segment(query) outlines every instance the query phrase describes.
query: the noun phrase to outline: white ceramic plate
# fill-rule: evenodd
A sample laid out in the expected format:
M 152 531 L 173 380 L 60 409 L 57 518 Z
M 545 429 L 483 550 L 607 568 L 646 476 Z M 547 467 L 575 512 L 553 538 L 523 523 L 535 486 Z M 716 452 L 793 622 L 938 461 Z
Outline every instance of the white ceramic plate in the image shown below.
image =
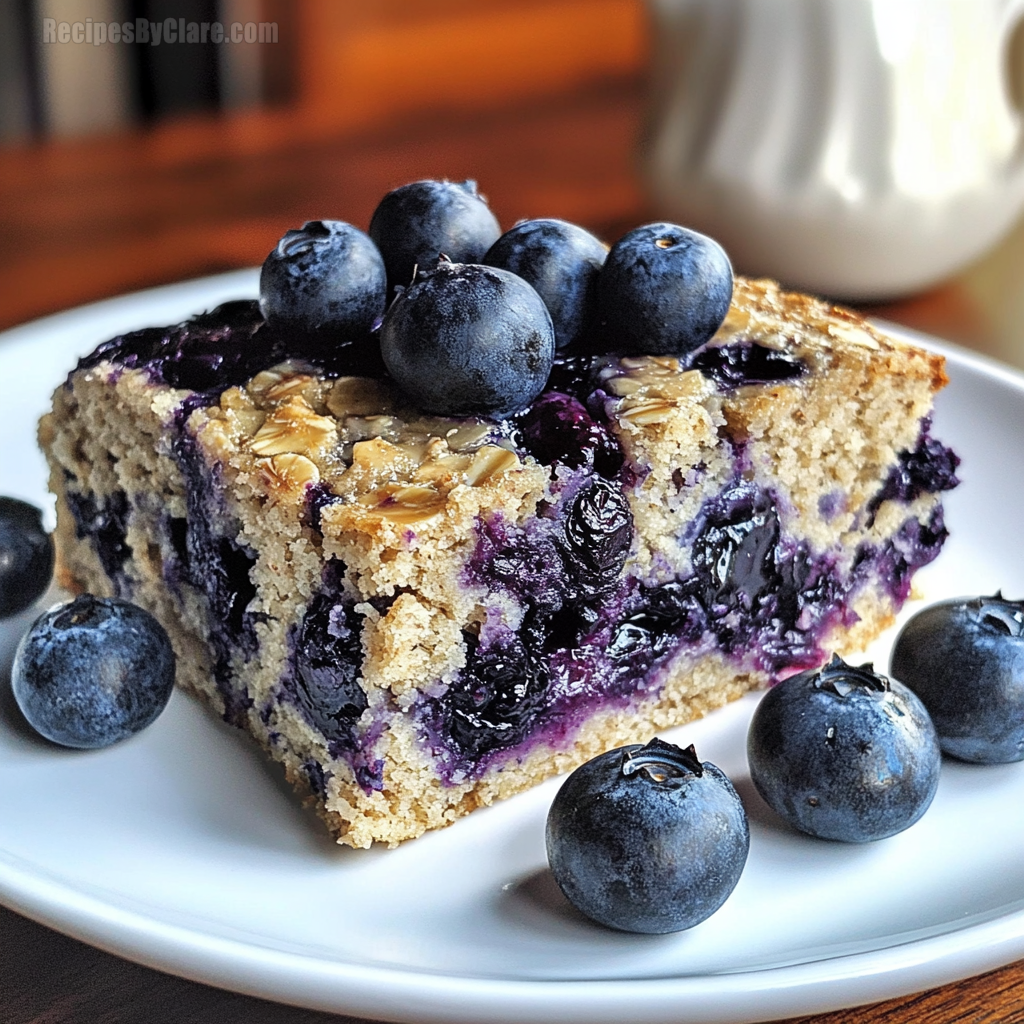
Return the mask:
M 88 753 L 59 750 L 28 735 L 4 689 L 0 708 L 0 901 L 36 920 L 134 960 L 226 988 L 314 1008 L 403 1021 L 743 1022 L 819 1012 L 901 994 L 976 973 L 1024 956 L 1024 764 L 986 768 L 946 763 L 935 803 L 919 824 L 891 840 L 855 847 L 820 842 L 790 832 L 758 801 L 745 774 L 744 736 L 754 697 L 675 733 L 734 777 L 753 821 L 750 858 L 742 879 L 723 910 L 689 932 L 663 937 L 630 936 L 594 927 L 566 906 L 546 870 L 542 826 L 557 780 L 393 851 L 354 852 L 334 846 L 245 739 L 178 694 L 153 728 L 114 749 Z M 917 339 L 947 352 L 952 384 L 939 400 L 934 429 L 963 456 L 962 486 L 947 498 L 951 541 L 938 563 L 918 576 L 927 599 L 970 593 L 1024 594 L 1020 509 L 1024 506 L 1024 376 L 928 339 Z M 44 466 L 34 443 L 35 421 L 74 358 L 116 332 L 150 323 L 170 323 L 227 298 L 255 294 L 256 275 L 244 272 L 144 293 L 81 309 L 11 331 L 0 342 L 0 492 L 46 503 Z M 5 676 L 13 637 L 32 619 L 29 612 L 4 626 Z M 870 653 L 884 666 L 889 635 Z

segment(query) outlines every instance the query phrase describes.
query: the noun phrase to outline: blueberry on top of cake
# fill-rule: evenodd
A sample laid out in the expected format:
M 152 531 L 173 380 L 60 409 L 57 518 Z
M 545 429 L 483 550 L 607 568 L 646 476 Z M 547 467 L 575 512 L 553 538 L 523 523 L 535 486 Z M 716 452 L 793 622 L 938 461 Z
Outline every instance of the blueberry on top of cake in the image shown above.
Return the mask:
M 441 260 L 395 298 L 378 333 L 349 327 L 327 342 L 322 331 L 263 319 L 255 302 L 232 303 L 173 328 L 138 332 L 104 343 L 71 374 L 40 429 L 58 499 L 58 543 L 63 578 L 73 586 L 137 601 L 163 621 L 177 650 L 179 682 L 255 737 L 309 796 L 339 840 L 355 846 L 401 842 L 615 747 L 694 718 L 736 696 L 861 647 L 894 619 L 916 569 L 935 558 L 946 536 L 939 493 L 955 483 L 956 457 L 930 435 L 932 395 L 946 382 L 941 358 L 890 339 L 854 314 L 764 282 L 737 278 L 720 325 L 695 314 L 651 355 L 615 341 L 615 320 L 587 311 L 591 342 L 556 348 L 552 319 L 528 297 L 529 323 L 470 331 L 485 351 L 459 361 L 458 331 L 429 336 L 442 361 L 424 361 L 414 342 L 438 309 L 480 308 L 449 293 L 418 305 L 442 278 L 502 283 L 504 271 Z M 480 378 L 488 353 L 496 353 L 500 372 Z M 454 406 L 435 400 L 451 379 Z

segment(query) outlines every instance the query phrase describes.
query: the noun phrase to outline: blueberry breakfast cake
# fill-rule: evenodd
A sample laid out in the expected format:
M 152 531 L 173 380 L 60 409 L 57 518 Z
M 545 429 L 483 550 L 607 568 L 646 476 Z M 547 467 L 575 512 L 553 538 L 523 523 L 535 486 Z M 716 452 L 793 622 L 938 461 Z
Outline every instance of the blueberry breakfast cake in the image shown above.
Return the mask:
M 941 358 L 890 339 L 853 314 L 761 281 L 736 279 L 727 315 L 710 341 L 683 355 L 582 354 L 571 348 L 552 353 L 542 391 L 511 415 L 429 413 L 381 362 L 381 346 L 296 347 L 290 324 L 263 317 L 256 302 L 233 302 L 173 328 L 139 331 L 104 343 L 73 370 L 40 427 L 58 506 L 57 540 L 63 581 L 76 590 L 127 597 L 153 612 L 169 631 L 178 657 L 178 682 L 255 738 L 313 803 L 338 840 L 356 847 L 399 843 L 575 766 L 600 752 L 693 719 L 737 696 L 862 646 L 893 620 L 915 570 L 937 556 L 946 535 L 939 492 L 955 484 L 956 457 L 929 433 L 933 394 L 946 383 Z

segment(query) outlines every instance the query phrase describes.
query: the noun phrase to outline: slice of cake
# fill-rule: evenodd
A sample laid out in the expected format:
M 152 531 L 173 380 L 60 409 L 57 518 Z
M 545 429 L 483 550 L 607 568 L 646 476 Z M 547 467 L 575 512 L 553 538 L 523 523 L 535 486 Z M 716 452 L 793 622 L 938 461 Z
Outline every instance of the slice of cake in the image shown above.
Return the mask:
M 58 390 L 40 430 L 58 500 L 58 542 L 63 579 L 71 588 L 130 598 L 155 613 L 178 651 L 180 684 L 253 736 L 311 799 L 339 841 L 358 847 L 413 838 L 619 744 L 646 741 L 655 731 L 690 720 L 750 690 L 863 646 L 894 619 L 915 570 L 937 556 L 946 535 L 938 492 L 955 485 L 956 457 L 928 433 L 933 396 L 946 382 L 941 358 L 886 337 L 856 315 L 760 281 L 737 280 L 731 311 L 713 340 L 683 363 L 675 357 L 574 356 L 557 359 L 547 390 L 520 415 L 498 422 L 425 416 L 401 397 L 375 360 L 348 348 L 305 362 L 261 318 L 256 303 L 232 303 L 179 326 L 133 333 L 100 345 Z

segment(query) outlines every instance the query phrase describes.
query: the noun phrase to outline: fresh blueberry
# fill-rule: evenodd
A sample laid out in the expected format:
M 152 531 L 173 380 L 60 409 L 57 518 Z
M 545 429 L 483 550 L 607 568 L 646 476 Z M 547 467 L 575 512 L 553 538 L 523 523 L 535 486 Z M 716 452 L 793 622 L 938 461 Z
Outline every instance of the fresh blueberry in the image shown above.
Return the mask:
M 545 387 L 554 357 L 554 334 L 549 313 L 535 290 L 520 277 L 500 269 L 471 264 L 457 264 L 441 260 L 433 271 L 419 275 L 411 287 L 402 291 L 389 308 L 381 329 L 381 352 L 388 371 L 422 410 L 441 415 L 477 415 L 503 417 L 525 408 Z
M 584 914 L 602 924 L 625 931 L 659 934 L 691 928 L 717 911 L 736 886 L 748 855 L 749 829 L 745 811 L 729 779 L 714 764 L 699 761 L 692 745 L 685 750 L 654 738 L 647 746 L 631 745 L 598 756 L 573 772 L 560 789 L 549 811 L 546 832 L 547 855 L 553 875 L 566 897 Z
M 12 673 L 12 687 L 17 702 L 27 721 L 44 737 L 60 745 L 77 748 L 100 748 L 124 739 L 149 725 L 166 706 L 173 688 L 176 658 L 165 630 L 148 612 L 124 600 L 99 598 L 86 594 L 48 611 L 36 621 L 17 647 Z
M 442 254 L 457 263 L 478 263 L 501 233 L 498 222 L 471 180 L 460 183 L 446 181 L 420 180 L 400 187 L 386 194 L 371 217 L 369 235 L 380 249 L 386 266 L 389 289 L 409 286 L 417 269 L 432 268 Z
M 54 550 L 51 536 L 43 530 L 41 510 L 30 504 L 10 497 L 0 497 L 0 619 L 12 616 L 32 605 L 46 590 L 51 580 L 54 563 Z
M 498 239 L 485 255 L 483 263 L 508 270 L 524 278 L 536 289 L 547 306 L 553 321 L 557 348 L 562 349 L 581 340 L 586 330 L 591 327 L 596 310 L 596 291 L 598 275 L 607 255 L 607 247 L 594 236 L 576 225 L 558 219 L 539 219 L 520 222 Z
M 723 249 L 711 238 L 670 223 L 654 223 L 634 229 L 612 246 L 598 280 L 599 314 L 606 343 L 613 349 L 632 353 L 683 355 L 696 350 L 713 336 L 729 311 L 733 287 L 732 267 Z
M 289 230 L 264 261 L 260 278 L 260 308 L 268 322 L 343 341 L 367 335 L 385 309 L 386 281 L 384 263 L 380 253 L 368 235 L 343 221 L 309 221 L 299 230 Z
M 854 668 L 835 655 L 826 666 L 790 677 L 767 692 L 755 711 L 748 733 L 748 760 L 753 783 L 766 802 L 793 827 L 820 838 L 864 843 L 894 835 L 916 822 L 930 805 L 938 784 L 941 756 L 936 731 L 921 701 L 902 684 L 875 673 L 870 664 Z
M 931 714 L 943 751 L 962 760 L 981 763 L 1005 763 L 1024 759 L 1024 601 L 1010 601 L 997 594 L 993 597 L 947 600 L 924 609 L 908 621 L 894 643 L 889 672 L 916 693 Z

